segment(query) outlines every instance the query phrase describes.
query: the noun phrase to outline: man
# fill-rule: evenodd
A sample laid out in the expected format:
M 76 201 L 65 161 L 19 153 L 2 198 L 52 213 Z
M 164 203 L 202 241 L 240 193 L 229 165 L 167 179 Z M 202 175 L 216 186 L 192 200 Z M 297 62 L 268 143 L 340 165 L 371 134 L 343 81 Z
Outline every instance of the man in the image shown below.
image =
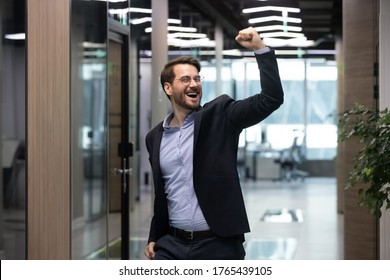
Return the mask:
M 199 62 L 191 57 L 179 57 L 166 64 L 161 74 L 161 84 L 171 103 L 173 111 L 159 124 L 150 131 L 146 137 L 146 144 L 152 169 L 155 190 L 154 211 L 145 256 L 150 259 L 244 259 L 245 253 L 243 245 L 245 233 L 250 231 L 238 175 L 236 162 L 239 136 L 243 129 L 262 121 L 283 103 L 283 91 L 274 52 L 265 45 L 254 28 L 250 27 L 240 31 L 235 39 L 243 47 L 253 50 L 260 70 L 261 93 L 240 101 L 236 101 L 226 95 L 222 95 L 201 107 L 202 88 Z

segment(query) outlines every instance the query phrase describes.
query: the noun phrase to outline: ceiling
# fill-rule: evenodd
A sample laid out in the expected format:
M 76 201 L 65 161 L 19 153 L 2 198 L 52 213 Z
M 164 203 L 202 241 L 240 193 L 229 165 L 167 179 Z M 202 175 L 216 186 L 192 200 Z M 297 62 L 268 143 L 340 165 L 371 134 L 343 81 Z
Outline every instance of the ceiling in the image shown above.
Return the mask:
M 206 33 L 212 41 L 214 37 L 215 22 L 218 21 L 223 28 L 224 38 L 223 46 L 224 50 L 241 48 L 234 40 L 238 31 L 251 25 L 255 27 L 263 25 L 266 23 L 249 24 L 248 19 L 255 16 L 262 17 L 281 15 L 281 11 L 272 11 L 262 12 L 255 14 L 246 14 L 242 13 L 243 8 L 248 8 L 266 6 L 278 6 L 299 8 L 300 12 L 296 14 L 289 13 L 288 16 L 301 18 L 302 22 L 298 24 L 290 23 L 288 24 L 302 27 L 301 33 L 309 40 L 314 41 L 314 45 L 307 47 L 291 47 L 287 46 L 273 47 L 280 52 L 280 56 L 297 57 L 293 55 L 282 54 L 299 49 L 300 57 L 307 57 L 320 56 L 329 59 L 334 59 L 335 39 L 342 35 L 342 0 L 274 0 L 266 1 L 244 0 L 169 0 L 169 18 L 181 19 L 181 26 L 192 27 L 196 27 L 200 33 Z M 142 50 L 150 50 L 151 35 L 144 32 L 145 28 L 151 26 L 150 22 L 138 25 L 132 25 L 131 30 L 137 35 L 139 48 Z M 151 8 L 151 0 L 131 0 L 131 7 Z M 265 24 L 281 24 L 274 21 Z M 140 16 L 136 14 L 131 14 L 132 18 Z
M 323 57 L 327 59 L 334 59 L 335 45 L 336 38 L 342 36 L 342 0 L 270 0 L 266 1 L 248 0 L 168 0 L 169 6 L 169 18 L 182 20 L 180 26 L 187 27 L 193 27 L 197 28 L 198 32 L 207 34 L 210 39 L 214 41 L 214 31 L 217 20 L 223 28 L 224 39 L 223 46 L 224 50 L 237 49 L 241 48 L 234 38 L 239 30 L 247 27 L 251 25 L 257 27 L 265 24 L 265 23 L 251 24 L 248 21 L 249 17 L 257 16 L 262 17 L 281 15 L 281 12 L 274 11 L 262 12 L 255 14 L 245 14 L 241 11 L 245 8 L 268 6 L 278 6 L 299 8 L 300 12 L 296 14 L 288 13 L 288 16 L 298 17 L 302 19 L 302 22 L 298 24 L 288 24 L 302 27 L 302 33 L 310 40 L 314 41 L 314 46 L 297 48 L 285 46 L 281 47 L 274 47 L 279 57 Z M 137 38 L 138 45 L 140 50 L 151 50 L 151 33 L 145 33 L 145 28 L 150 27 L 152 22 L 147 22 L 139 25 L 131 25 L 131 33 L 133 38 Z M 15 18 L 23 19 L 25 0 L 14 0 L 5 2 L 14 4 Z M 152 0 L 130 0 L 131 7 L 144 8 L 150 9 Z M 108 2 L 111 8 L 127 8 L 127 2 L 117 2 L 119 3 Z M 152 15 L 140 13 L 130 13 L 130 19 L 139 18 Z M 24 29 L 24 20 L 18 20 L 16 26 Z M 266 23 L 268 25 L 275 24 L 282 24 L 274 21 Z M 288 51 L 296 53 L 294 54 L 282 54 Z M 177 49 L 177 47 L 170 47 L 170 49 Z

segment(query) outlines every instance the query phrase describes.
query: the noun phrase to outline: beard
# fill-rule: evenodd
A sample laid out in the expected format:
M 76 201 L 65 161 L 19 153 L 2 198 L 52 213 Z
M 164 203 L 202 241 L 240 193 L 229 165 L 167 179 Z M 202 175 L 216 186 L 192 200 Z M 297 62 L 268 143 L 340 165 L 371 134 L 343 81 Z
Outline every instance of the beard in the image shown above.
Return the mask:
M 196 90 L 198 91 L 192 91 L 189 93 L 173 94 L 171 97 L 172 101 L 176 104 L 177 107 L 180 107 L 186 110 L 192 111 L 199 107 L 202 95 L 201 90 Z

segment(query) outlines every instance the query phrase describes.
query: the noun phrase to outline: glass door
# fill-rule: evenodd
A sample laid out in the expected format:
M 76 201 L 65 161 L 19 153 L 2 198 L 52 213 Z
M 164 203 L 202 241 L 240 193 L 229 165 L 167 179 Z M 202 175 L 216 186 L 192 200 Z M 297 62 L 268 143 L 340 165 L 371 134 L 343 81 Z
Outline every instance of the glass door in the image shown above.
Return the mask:
M 107 135 L 108 96 L 107 43 L 107 3 L 102 1 L 90 1 L 72 0 L 71 11 L 71 127 L 72 135 L 71 154 L 72 214 L 72 259 L 107 259 L 108 230 L 107 217 L 108 208 L 107 201 L 107 156 L 108 152 Z
M 102 1 L 88 1 L 72 0 L 71 53 L 72 96 L 71 100 L 72 106 L 72 157 L 72 259 L 129 259 L 129 180 L 131 173 L 129 160 L 132 153 L 132 146 L 129 142 L 129 54 L 129 27 L 107 16 L 108 8 L 108 2 Z
M 129 141 L 129 100 L 128 71 L 129 67 L 128 62 L 128 34 L 119 33 L 121 31 L 116 29 L 114 24 L 109 32 L 108 55 L 108 145 L 109 147 L 108 154 L 108 230 L 109 246 L 108 259 L 129 259 L 129 241 L 130 235 L 129 228 L 130 178 L 132 171 L 129 160 L 132 155 L 132 145 Z M 120 227 L 120 235 L 118 230 Z M 111 229 L 118 229 L 114 231 Z
M 17 260 L 26 258 L 26 230 L 27 226 L 26 215 L 26 176 L 27 172 L 26 155 L 26 91 L 25 87 L 26 77 L 25 73 L 26 63 L 26 57 L 25 27 L 25 12 L 26 5 L 24 1 L 10 1 L 0 0 L 0 31 L 1 35 L 0 50 L 0 64 L 1 68 L 0 79 L 0 167 L 0 259 Z

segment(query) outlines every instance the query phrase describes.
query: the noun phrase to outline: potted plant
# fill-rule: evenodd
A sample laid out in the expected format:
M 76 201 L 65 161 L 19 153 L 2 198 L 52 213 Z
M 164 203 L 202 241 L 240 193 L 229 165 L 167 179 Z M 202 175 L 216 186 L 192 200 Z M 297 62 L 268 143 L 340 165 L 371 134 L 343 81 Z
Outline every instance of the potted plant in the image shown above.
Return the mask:
M 384 205 L 386 209 L 390 208 L 390 199 L 389 197 L 390 189 L 389 185 L 390 181 L 390 112 L 387 108 L 382 110 L 371 109 L 361 104 L 355 104 L 351 109 L 345 112 L 340 118 L 338 124 L 339 131 L 338 136 L 339 143 L 354 137 L 358 137 L 363 146 L 353 159 L 354 164 L 353 169 L 347 177 L 346 188 L 352 187 L 359 183 L 365 183 L 369 188 L 358 188 L 358 204 L 361 206 L 367 206 L 371 214 L 379 218 L 381 217 L 381 209 Z

